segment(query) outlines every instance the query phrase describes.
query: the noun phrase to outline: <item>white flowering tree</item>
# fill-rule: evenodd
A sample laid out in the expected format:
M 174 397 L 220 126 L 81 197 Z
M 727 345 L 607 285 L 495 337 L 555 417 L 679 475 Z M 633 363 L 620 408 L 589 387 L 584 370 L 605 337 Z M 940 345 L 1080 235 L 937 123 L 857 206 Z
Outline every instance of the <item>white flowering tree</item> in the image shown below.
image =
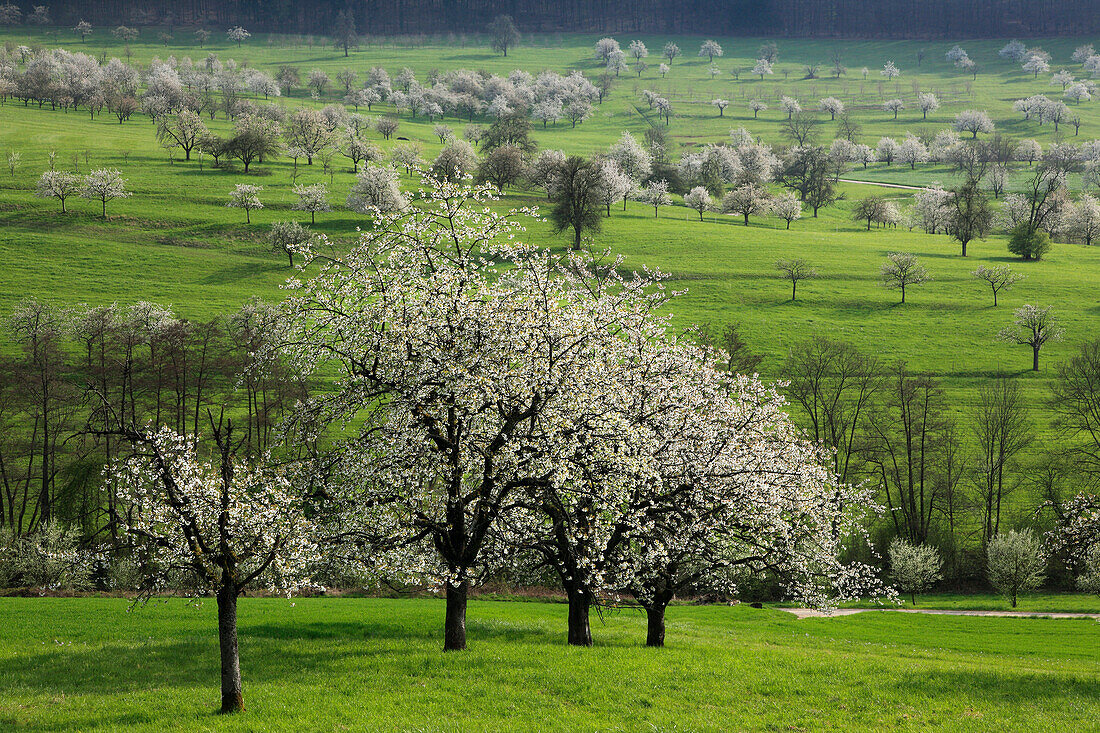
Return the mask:
M 250 214 L 252 210 L 263 209 L 263 204 L 259 197 L 259 193 L 263 191 L 263 187 L 251 184 L 236 184 L 233 190 L 231 190 L 229 200 L 225 206 L 232 208 L 239 208 L 245 210 L 246 214 L 246 223 L 250 223 Z
M 830 114 L 832 120 L 835 120 L 837 114 L 843 114 L 845 107 L 842 101 L 834 97 L 827 97 L 820 100 L 818 106 L 819 110 Z
M 701 221 L 706 212 L 711 210 L 713 205 L 711 196 L 705 187 L 701 186 L 696 186 L 683 196 L 685 205 L 697 211 Z
M 81 192 L 82 197 L 100 201 L 102 206 L 102 217 L 106 219 L 106 205 L 108 201 L 133 196 L 130 192 L 126 190 L 126 181 L 121 177 L 121 172 L 115 169 L 104 169 L 96 169 L 84 177 L 83 186 Z
M 244 709 L 237 636 L 237 601 L 242 592 L 253 586 L 291 594 L 307 582 L 308 570 L 318 557 L 310 523 L 304 517 L 304 507 L 290 475 L 279 469 L 247 463 L 234 455 L 236 444 L 231 421 L 210 421 L 217 450 L 217 463 L 202 459 L 192 438 L 182 436 L 165 427 L 155 432 L 119 427 L 119 431 L 134 444 L 134 454 L 112 464 L 109 475 L 128 511 L 119 514 L 122 527 L 146 561 L 139 565 L 146 594 L 176 590 L 182 582 L 197 595 L 212 594 L 217 598 L 221 673 L 221 712 L 236 712 Z
M 770 75 L 774 73 L 772 63 L 766 59 L 757 59 L 754 66 L 751 71 L 752 74 L 761 76 L 760 77 L 761 82 L 766 75 Z
M 715 57 L 721 57 L 723 54 L 723 50 L 720 44 L 713 40 L 708 39 L 702 43 L 698 54 L 699 57 L 707 57 L 709 62 L 713 62 Z
M 883 107 L 885 111 L 893 114 L 893 119 L 897 119 L 899 112 L 905 107 L 903 99 L 891 99 L 884 102 Z
M 239 48 L 245 40 L 251 37 L 251 33 L 247 30 L 240 26 L 235 26 L 227 30 L 227 35 L 228 39 L 237 43 Z
M 912 603 L 916 607 L 916 597 L 942 579 L 942 560 L 936 549 L 930 545 L 922 544 L 913 544 L 899 537 L 894 539 L 889 547 L 890 575 L 899 590 L 910 596 Z
M 315 223 L 315 217 L 317 213 L 323 213 L 333 211 L 328 201 L 328 190 L 326 184 L 322 183 L 307 185 L 296 185 L 293 190 L 298 199 L 292 209 L 309 212 L 311 216 L 311 223 Z
M 669 190 L 669 185 L 666 180 L 662 180 L 651 181 L 644 186 L 636 190 L 634 196 L 637 201 L 653 206 L 655 213 L 655 219 L 659 214 L 659 208 L 662 206 L 667 206 L 672 204 L 672 199 Z
M 306 373 L 340 364 L 345 375 L 330 394 L 315 396 L 295 418 L 305 433 L 350 420 L 360 426 L 355 437 L 339 444 L 337 477 L 328 488 L 341 512 L 334 535 L 376 573 L 446 588 L 445 650 L 466 647 L 465 615 L 468 587 L 486 568 L 488 535 L 516 496 L 528 488 L 545 485 L 567 469 L 566 457 L 576 454 L 578 436 L 567 429 L 589 395 L 598 395 L 614 382 L 593 382 L 600 339 L 612 338 L 617 310 L 577 282 L 574 268 L 512 239 L 518 227 L 511 217 L 483 208 L 495 198 L 490 188 L 428 180 L 418 207 L 399 212 L 378 212 L 375 224 L 346 255 L 329 257 L 327 246 L 302 250 L 308 262 L 319 265 L 320 273 L 307 283 L 293 282 L 286 306 L 287 348 Z M 507 264 L 498 271 L 492 260 Z
M 629 176 L 633 181 L 638 182 L 645 179 L 650 173 L 652 169 L 652 158 L 650 154 L 633 135 L 624 131 L 619 140 L 610 147 L 608 154 L 609 158 L 617 163 L 622 172 Z
M 398 211 L 408 206 L 408 201 L 400 190 L 398 173 L 392 167 L 368 165 L 357 175 L 356 181 L 350 189 L 347 199 L 348 208 L 359 213 L 373 214 L 379 211 Z
M 953 128 L 960 132 L 970 132 L 975 139 L 979 133 L 990 133 L 994 131 L 994 124 L 987 112 L 976 110 L 966 110 L 956 114 L 953 124 Z
M 600 172 L 598 186 L 598 195 L 607 212 L 608 217 L 611 213 L 610 206 L 622 200 L 625 211 L 627 198 L 633 190 L 635 185 L 633 180 L 623 172 L 614 160 L 606 159 L 600 161 Z
M 37 183 L 35 195 L 41 198 L 54 198 L 60 201 L 62 213 L 66 213 L 66 200 L 75 195 L 81 190 L 82 182 L 78 175 L 66 171 L 48 170 L 42 174 Z
M 927 119 L 927 114 L 940 108 L 940 103 L 936 95 L 931 92 L 923 92 L 918 94 L 918 106 L 922 112 L 922 119 Z
M 649 443 L 645 468 L 651 475 L 638 483 L 631 504 L 636 515 L 628 524 L 620 551 L 622 580 L 648 614 L 647 646 L 664 645 L 666 608 L 678 592 L 702 585 L 719 592 L 734 592 L 740 582 L 755 575 L 770 574 L 779 579 L 790 598 L 816 608 L 829 609 L 838 601 L 866 595 L 887 596 L 871 566 L 840 561 L 850 537 L 862 537 L 861 519 L 879 509 L 868 491 L 837 484 L 822 449 L 803 439 L 787 415 L 785 400 L 757 379 L 703 366 L 704 357 L 664 346 L 636 376 L 648 382 L 635 388 L 636 431 Z
M 750 216 L 765 216 L 770 210 L 771 198 L 766 188 L 753 182 L 747 182 L 729 191 L 722 200 L 721 208 L 723 212 L 735 214 L 742 216 L 744 221 L 744 225 L 748 226 Z
M 1052 551 L 1063 554 L 1071 568 L 1078 571 L 1078 585 L 1082 590 L 1100 595 L 1100 495 L 1086 493 L 1082 493 L 1066 502 L 1061 508 L 1061 520 L 1058 527 L 1046 537 L 1048 546 Z
M 885 64 L 880 72 L 882 76 L 889 80 L 893 80 L 899 77 L 901 72 L 892 60 Z
M 798 100 L 789 96 L 782 96 L 780 100 L 780 109 L 787 114 L 787 119 L 792 119 L 793 115 L 801 112 L 802 108 Z

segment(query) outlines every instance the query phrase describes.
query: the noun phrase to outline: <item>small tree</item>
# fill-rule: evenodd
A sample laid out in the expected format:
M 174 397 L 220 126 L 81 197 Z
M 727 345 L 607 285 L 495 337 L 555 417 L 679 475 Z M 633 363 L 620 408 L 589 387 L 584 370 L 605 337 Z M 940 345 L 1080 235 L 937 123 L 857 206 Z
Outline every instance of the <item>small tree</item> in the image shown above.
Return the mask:
M 942 562 L 939 554 L 935 548 L 929 545 L 914 545 L 901 538 L 895 538 L 889 546 L 890 574 L 900 591 L 909 595 L 914 606 L 916 606 L 916 597 L 942 579 Z
M 106 220 L 106 205 L 108 201 L 133 196 L 130 192 L 126 190 L 126 181 L 121 176 L 121 172 L 114 169 L 99 169 L 93 171 L 84 177 L 83 187 L 81 193 L 82 197 L 90 199 L 100 200 L 102 205 L 102 217 Z
M 60 201 L 62 213 L 66 213 L 66 199 L 77 194 L 80 190 L 82 183 L 80 177 L 75 174 L 66 171 L 48 170 L 42 174 L 37 184 L 35 195 L 42 198 L 55 198 Z
M 916 256 L 910 253 L 888 253 L 886 262 L 881 266 L 881 278 L 883 287 L 890 289 L 899 289 L 901 293 L 901 303 L 905 303 L 906 288 L 923 284 L 932 279 L 925 268 L 919 262 Z
M 724 109 L 729 106 L 729 100 L 718 98 L 711 100 L 711 105 L 719 110 L 720 116 L 724 116 Z
M 775 267 L 781 273 L 781 277 L 791 282 L 792 286 L 792 301 L 796 300 L 797 285 L 799 281 L 803 280 L 816 278 L 818 274 L 815 268 L 811 267 L 801 258 L 787 260 L 780 260 L 776 262 Z
M 786 222 L 785 228 L 789 230 L 792 222 L 802 217 L 802 203 L 794 192 L 787 191 L 773 198 L 771 206 L 771 213 Z M 814 204 L 819 203 L 815 199 Z
M 684 202 L 686 206 L 699 212 L 700 221 L 702 221 L 705 212 L 711 210 L 712 206 L 712 199 L 706 188 L 702 186 L 697 186 L 684 196 Z
M 733 213 L 743 216 L 744 225 L 748 227 L 750 215 L 765 216 L 770 210 L 771 199 L 766 188 L 751 182 L 742 185 L 728 192 L 722 202 L 722 211 L 729 213 Z
M 993 219 L 993 212 L 989 205 L 988 199 L 976 179 L 971 178 L 964 185 L 954 192 L 952 197 L 953 211 L 948 223 L 948 231 L 962 246 L 962 256 L 967 257 L 967 244 L 975 238 L 984 238 L 989 232 Z
M 347 199 L 347 208 L 360 213 L 371 214 L 404 210 L 408 203 L 400 189 L 398 173 L 390 167 L 367 165 L 357 176 L 356 182 L 350 190 Z
M 1051 246 L 1050 236 L 1043 229 L 1033 229 L 1025 222 L 1015 227 L 1012 231 L 1007 247 L 1010 252 L 1019 256 L 1025 260 L 1040 260 L 1049 250 Z
M 599 232 L 602 226 L 601 168 L 596 162 L 576 156 L 570 156 L 560 166 L 550 190 L 554 205 L 550 214 L 553 230 L 556 234 L 572 228 L 574 234 L 573 249 L 580 250 L 583 232 Z
M 899 99 L 892 99 L 886 101 L 883 105 L 884 110 L 893 114 L 893 119 L 897 120 L 899 112 L 905 107 L 903 100 Z
M 1041 308 L 1027 304 L 1014 311 L 1014 322 L 1012 326 L 1002 329 L 996 338 L 1000 341 L 1020 345 L 1029 345 L 1033 351 L 1033 371 L 1039 371 L 1039 356 L 1041 348 L 1048 342 L 1062 340 L 1065 330 L 1059 326 L 1056 318 L 1052 312 L 1052 306 Z
M 289 257 L 289 266 L 294 267 L 294 254 L 304 245 L 310 241 L 312 234 L 309 228 L 301 225 L 298 221 L 287 221 L 273 222 L 269 237 L 273 250 L 285 253 Z
M 93 26 L 82 18 L 73 29 L 75 33 L 81 37 L 81 42 L 85 41 L 87 36 L 93 32 Z
M 521 36 L 511 16 L 504 14 L 496 16 L 487 26 L 487 30 L 490 37 L 490 43 L 492 50 L 502 53 L 507 58 L 509 48 L 516 45 L 520 42 Z
M 376 130 L 382 135 L 384 139 L 388 140 L 397 132 L 399 125 L 399 121 L 394 117 L 390 116 L 386 116 L 378 119 L 376 123 Z
M 635 198 L 639 201 L 654 206 L 655 218 L 658 218 L 659 207 L 671 205 L 672 199 L 669 190 L 669 186 L 667 180 L 659 180 L 651 181 L 636 192 Z
M 1024 279 L 1025 275 L 1012 272 L 1010 265 L 1005 265 L 988 268 L 984 265 L 980 265 L 972 274 L 989 285 L 993 294 L 994 308 L 998 303 L 998 295 L 1000 291 L 1010 289 L 1016 283 Z
M 200 28 L 194 32 L 194 36 L 200 47 L 203 48 L 205 43 L 209 40 L 210 36 L 210 31 Z
M 21 157 L 21 153 L 13 150 L 8 153 L 6 160 L 10 175 L 14 178 L 16 171 L 20 165 Z
M 715 40 L 706 40 L 702 44 L 698 54 L 701 57 L 706 56 L 709 62 L 713 62 L 715 57 L 721 57 L 723 54 L 723 49 Z
M 883 213 L 886 201 L 882 197 L 874 196 L 870 196 L 858 201 L 853 208 L 851 216 L 854 221 L 861 222 L 866 222 L 866 227 L 868 231 L 871 229 L 871 224 L 876 222 L 881 223 L 883 220 Z
M 927 119 L 927 114 L 936 110 L 940 107 L 940 102 L 934 93 L 928 92 L 918 94 L 918 105 L 922 112 L 922 119 Z
M 219 458 L 217 466 L 199 458 L 193 441 L 166 428 L 148 435 L 130 426 L 119 431 L 136 446 L 135 455 L 112 466 L 111 477 L 130 510 L 120 516 L 125 532 L 146 561 L 140 564 L 144 586 L 150 594 L 174 588 L 180 574 L 185 575 L 197 594 L 211 594 L 217 599 L 221 674 L 221 713 L 233 713 L 244 709 L 238 645 L 237 602 L 243 591 L 258 586 L 289 594 L 306 584 L 308 567 L 318 559 L 310 524 L 304 517 L 303 506 L 284 470 L 251 465 L 233 455 L 238 445 L 231 422 L 216 424 L 211 420 Z
M 1037 589 L 1044 579 L 1045 559 L 1040 542 L 1030 529 L 1019 531 L 1012 530 L 996 535 L 989 543 L 987 550 L 987 570 L 989 583 L 999 592 L 1009 598 L 1013 609 L 1017 606 L 1018 595 Z
M 296 185 L 293 190 L 298 199 L 293 208 L 297 210 L 306 211 L 311 214 L 311 223 L 315 224 L 315 213 L 331 212 L 332 208 L 327 199 L 328 191 L 326 184 L 322 182 L 306 186 Z
M 954 129 L 960 132 L 970 132 L 975 139 L 979 133 L 992 133 L 994 130 L 994 123 L 988 114 L 984 111 L 972 110 L 966 110 L 957 114 L 953 125 Z
M 245 39 L 246 41 L 252 34 L 241 26 L 236 26 L 227 30 L 227 36 L 231 41 L 235 41 L 238 45 L 239 48 Z
M 668 63 L 671 64 L 673 60 L 681 55 L 681 51 L 677 44 L 668 41 L 663 48 L 663 57 L 667 59 Z
M 237 184 L 234 189 L 230 192 L 230 199 L 227 204 L 228 207 L 242 209 L 246 211 L 246 223 L 250 223 L 250 212 L 253 210 L 263 209 L 263 205 L 259 198 L 258 194 L 262 191 L 264 187 L 250 184 Z
M 828 97 L 820 100 L 818 107 L 821 111 L 830 113 L 831 120 L 835 120 L 837 115 L 844 113 L 845 106 L 841 100 L 834 97 Z

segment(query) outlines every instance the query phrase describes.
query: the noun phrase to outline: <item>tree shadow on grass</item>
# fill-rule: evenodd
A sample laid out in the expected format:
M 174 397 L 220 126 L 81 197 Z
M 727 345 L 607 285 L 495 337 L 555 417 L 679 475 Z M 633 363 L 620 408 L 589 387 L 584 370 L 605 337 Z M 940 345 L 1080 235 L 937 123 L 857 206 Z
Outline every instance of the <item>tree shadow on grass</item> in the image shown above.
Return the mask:
M 1092 678 L 1069 674 L 1057 675 L 1002 673 L 980 670 L 968 670 L 955 672 L 939 672 L 932 674 L 921 672 L 910 672 L 902 675 L 900 686 L 929 699 L 947 699 L 965 692 L 986 703 L 1003 704 L 1013 706 L 1024 705 L 1038 701 L 1065 700 L 1089 700 L 1100 703 L 1100 688 Z
M 198 280 L 199 285 L 227 285 L 258 277 L 263 277 L 273 272 L 291 273 L 289 269 L 284 263 L 266 262 L 259 262 L 255 263 L 244 263 L 222 268 Z

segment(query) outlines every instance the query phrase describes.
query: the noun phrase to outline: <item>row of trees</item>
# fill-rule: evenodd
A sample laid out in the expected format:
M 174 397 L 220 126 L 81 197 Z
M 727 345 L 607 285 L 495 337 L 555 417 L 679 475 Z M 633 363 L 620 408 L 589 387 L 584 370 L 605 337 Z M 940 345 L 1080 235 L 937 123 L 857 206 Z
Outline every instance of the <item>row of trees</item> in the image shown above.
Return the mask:
M 4 380 L 0 390 L 0 526 L 16 534 L 32 532 L 55 519 L 81 528 L 85 542 L 95 543 L 104 538 L 115 547 L 120 541 L 120 502 L 115 484 L 100 477 L 100 467 L 120 454 L 120 441 L 104 432 L 113 421 L 169 426 L 182 436 L 198 434 L 209 410 L 227 409 L 239 420 L 246 454 L 256 455 L 271 443 L 279 416 L 305 392 L 305 383 L 278 362 L 257 362 L 259 346 L 270 336 L 271 307 L 257 301 L 224 318 L 201 321 L 182 319 L 166 307 L 144 302 L 131 305 L 61 308 L 29 299 L 16 307 L 7 322 L 18 353 L 3 360 Z

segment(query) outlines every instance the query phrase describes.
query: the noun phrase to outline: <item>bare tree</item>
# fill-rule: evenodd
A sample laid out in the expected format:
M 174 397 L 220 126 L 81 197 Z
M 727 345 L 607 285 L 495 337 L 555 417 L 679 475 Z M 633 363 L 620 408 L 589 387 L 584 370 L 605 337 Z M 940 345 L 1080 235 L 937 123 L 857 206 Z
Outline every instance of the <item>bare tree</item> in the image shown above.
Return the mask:
M 789 398 L 800 406 L 804 424 L 814 442 L 828 447 L 833 460 L 833 470 L 841 482 L 848 483 L 860 466 L 860 441 L 868 409 L 875 394 L 882 386 L 880 367 L 874 358 L 863 354 L 850 344 L 821 337 L 816 337 L 791 348 L 780 373 L 788 385 L 785 391 Z
M 1015 284 L 1025 278 L 1023 274 L 1012 272 L 1011 267 L 1007 265 L 997 266 L 989 268 L 984 265 L 980 265 L 972 274 L 989 285 L 993 294 L 993 304 L 995 308 L 998 303 L 998 293 L 1003 290 L 1008 290 Z
M 791 282 L 792 286 L 792 301 L 796 300 L 797 285 L 799 281 L 816 278 L 818 274 L 815 268 L 811 267 L 801 258 L 787 260 L 780 260 L 776 262 L 775 266 L 783 278 Z
M 973 436 L 978 447 L 980 459 L 976 468 L 976 482 L 982 509 L 982 546 L 987 546 L 991 539 L 999 533 L 1003 500 L 1017 485 L 1010 480 L 1006 481 L 1006 475 L 1014 475 L 1012 464 L 1017 455 L 1031 443 L 1033 436 L 1031 421 L 1017 383 L 1003 376 L 980 387 L 978 401 L 972 417 Z
M 521 38 L 520 34 L 511 16 L 504 14 L 496 16 L 487 27 L 490 38 L 490 44 L 493 50 L 501 53 L 507 58 L 509 48 L 518 44 Z
M 877 402 L 869 413 L 864 454 L 880 484 L 897 534 L 916 544 L 924 544 L 928 539 L 934 517 L 941 512 L 945 485 L 941 475 L 945 450 L 952 442 L 951 423 L 943 391 L 931 376 L 912 373 L 904 362 L 898 361 L 879 392 Z
M 1069 450 L 1075 466 L 1093 481 L 1100 479 L 1100 338 L 1094 338 L 1081 345 L 1077 353 L 1057 366 L 1057 378 L 1052 387 L 1052 403 L 1056 416 L 1056 425 L 1063 438 L 1069 443 Z
M 923 284 L 933 279 L 919 262 L 915 255 L 908 253 L 888 253 L 888 261 L 882 265 L 881 272 L 882 286 L 891 289 L 899 289 L 901 293 L 901 303 L 905 303 L 906 288 Z

